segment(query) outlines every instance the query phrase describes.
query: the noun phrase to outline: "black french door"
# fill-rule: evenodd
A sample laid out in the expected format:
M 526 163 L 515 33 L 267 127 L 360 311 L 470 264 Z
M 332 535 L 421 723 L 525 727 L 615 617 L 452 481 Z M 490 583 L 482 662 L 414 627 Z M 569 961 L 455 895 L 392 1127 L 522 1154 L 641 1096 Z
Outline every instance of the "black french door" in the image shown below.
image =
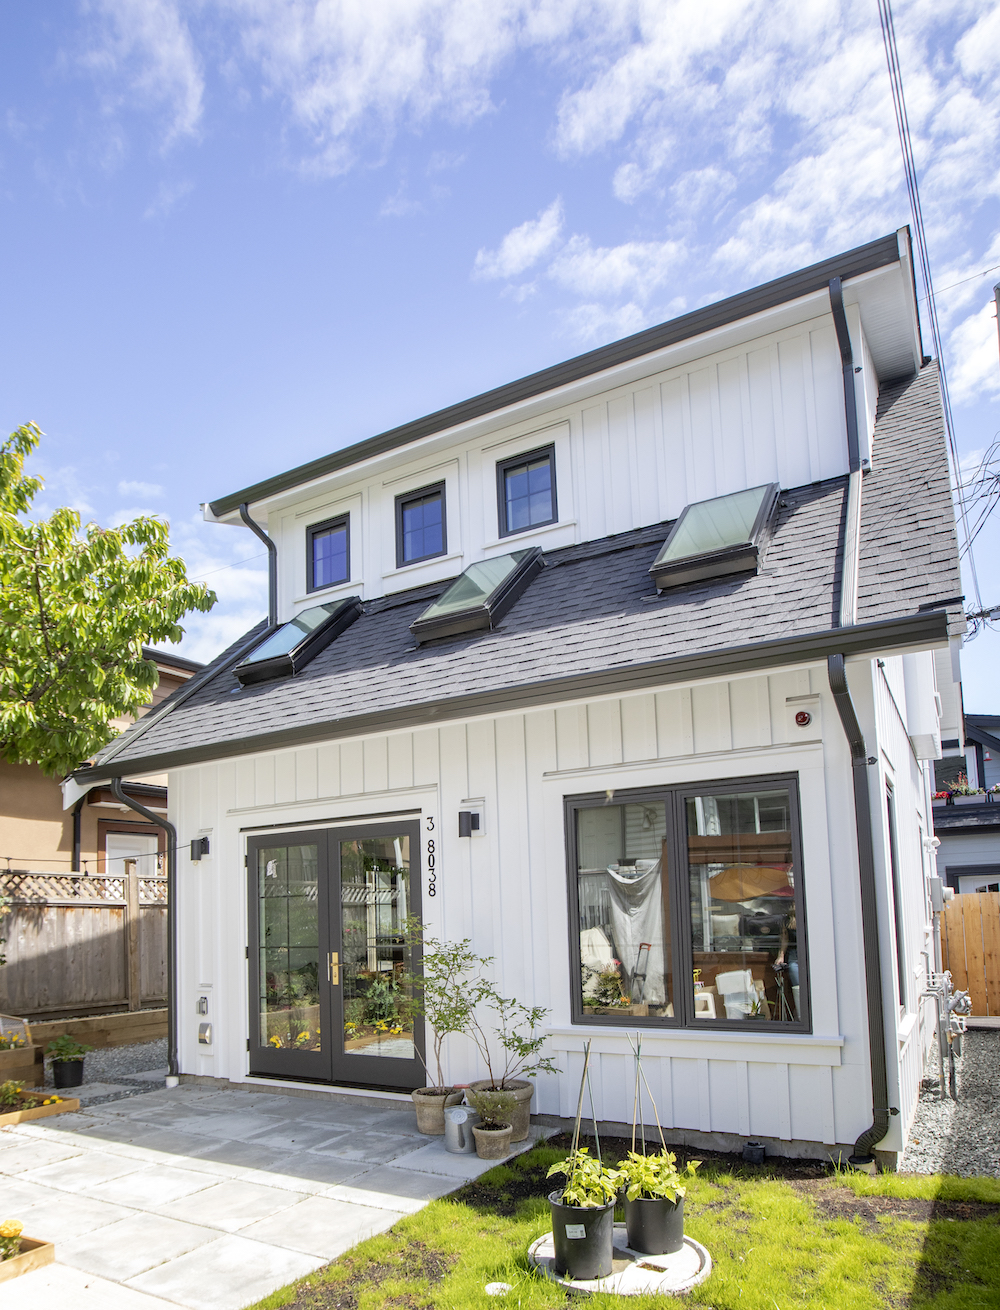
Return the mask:
M 302 1080 L 409 1089 L 424 1085 L 422 1025 L 412 1011 L 413 983 L 420 961 L 405 943 L 406 918 L 420 915 L 419 824 L 406 822 L 251 836 L 247 845 L 249 917 L 250 1073 Z

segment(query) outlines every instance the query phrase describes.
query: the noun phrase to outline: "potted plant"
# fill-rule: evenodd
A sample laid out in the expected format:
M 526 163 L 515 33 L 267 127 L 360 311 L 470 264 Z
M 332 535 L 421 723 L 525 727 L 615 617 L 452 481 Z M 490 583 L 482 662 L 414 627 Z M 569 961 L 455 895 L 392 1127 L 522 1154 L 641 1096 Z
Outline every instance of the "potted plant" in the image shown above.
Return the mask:
M 63 1033 L 48 1044 L 47 1051 L 51 1059 L 54 1085 L 61 1089 L 80 1086 L 83 1082 L 84 1061 L 85 1053 L 93 1048 L 75 1041 L 68 1033 Z
M 469 1032 L 488 1070 L 489 1077 L 471 1084 L 473 1090 L 509 1091 L 514 1094 L 516 1103 L 512 1114 L 512 1143 L 526 1140 L 530 1126 L 530 1103 L 536 1086 L 530 1081 L 540 1072 L 554 1073 L 559 1072 L 551 1058 L 540 1055 L 546 1034 L 537 1031 L 548 1012 L 545 1007 L 527 1005 L 516 999 L 502 997 L 493 984 L 484 983 L 479 996 L 498 1017 L 491 1039 L 477 1014 L 472 1015 Z M 500 1047 L 499 1054 L 491 1044 L 493 1038 Z
M 686 1189 L 684 1180 L 694 1175 L 699 1162 L 689 1162 L 683 1175 L 676 1167 L 676 1154 L 665 1150 L 649 1155 L 632 1150 L 618 1168 L 618 1175 L 625 1188 L 625 1215 L 629 1248 L 645 1254 L 669 1254 L 679 1251 L 683 1244 L 683 1200 Z
M 516 1098 L 512 1092 L 503 1090 L 470 1089 L 467 1094 L 468 1102 L 480 1117 L 479 1123 L 473 1124 L 472 1129 L 476 1144 L 476 1151 L 479 1158 L 493 1160 L 505 1158 L 510 1152 L 512 1133 L 511 1118 L 516 1105 Z
M 565 1175 L 565 1186 L 549 1194 L 556 1270 L 574 1280 L 591 1280 L 609 1276 L 612 1271 L 614 1211 L 619 1189 L 618 1173 L 604 1166 L 601 1160 L 591 1157 L 587 1147 L 578 1147 L 565 1159 L 551 1166 L 547 1176 Z
M 413 988 L 412 1009 L 423 1017 L 430 1031 L 434 1076 L 417 1043 L 417 1052 L 428 1078 L 428 1085 L 410 1093 L 416 1108 L 418 1130 L 424 1134 L 442 1136 L 445 1131 L 444 1110 L 463 1100 L 463 1092 L 445 1083 L 442 1065 L 443 1043 L 448 1035 L 469 1033 L 476 1007 L 490 992 L 490 986 L 482 976 L 483 969 L 492 961 L 477 956 L 471 949 L 471 940 L 467 938 L 457 943 L 449 943 L 425 936 L 421 922 L 412 916 L 407 922 L 406 939 L 408 947 L 423 947 L 421 976 L 407 975 L 406 980 Z

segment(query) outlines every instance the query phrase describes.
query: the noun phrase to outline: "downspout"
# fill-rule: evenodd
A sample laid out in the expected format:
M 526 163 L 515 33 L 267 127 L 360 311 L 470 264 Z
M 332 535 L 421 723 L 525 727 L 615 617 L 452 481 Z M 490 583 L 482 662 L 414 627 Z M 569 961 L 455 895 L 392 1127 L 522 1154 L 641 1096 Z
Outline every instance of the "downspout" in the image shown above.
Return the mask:
M 243 522 L 267 547 L 269 557 L 268 562 L 268 589 L 269 601 L 268 618 L 269 628 L 273 629 L 277 623 L 277 553 L 276 544 L 264 530 L 249 515 L 247 502 L 239 505 L 239 513 Z
M 82 808 L 85 803 L 89 793 L 85 793 L 75 804 L 72 809 L 72 872 L 80 872 L 82 846 Z
M 869 1170 L 875 1166 L 874 1147 L 888 1132 L 890 1114 L 899 1112 L 889 1109 L 880 943 L 867 750 L 848 684 L 844 654 L 828 656 L 828 680 L 851 753 L 860 884 L 871 1073 L 872 1125 L 858 1137 L 849 1164 Z M 853 626 L 857 620 L 857 593 L 859 565 L 862 479 L 852 347 L 843 302 L 841 278 L 830 280 L 830 300 L 842 360 L 849 459 L 849 482 L 837 627 Z
M 168 1068 L 167 1086 L 176 1086 L 178 1077 L 177 1040 L 176 958 L 177 886 L 177 833 L 173 824 L 124 793 L 120 776 L 111 779 L 111 791 L 117 800 L 165 831 L 167 839 L 167 934 L 166 967 L 167 974 Z

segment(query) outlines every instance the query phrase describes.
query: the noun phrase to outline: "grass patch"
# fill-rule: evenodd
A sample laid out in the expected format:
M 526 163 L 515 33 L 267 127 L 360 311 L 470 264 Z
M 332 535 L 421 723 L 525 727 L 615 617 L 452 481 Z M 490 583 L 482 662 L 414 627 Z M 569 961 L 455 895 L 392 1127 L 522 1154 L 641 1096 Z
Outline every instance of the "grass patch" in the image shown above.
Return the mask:
M 710 1250 L 714 1265 L 711 1278 L 683 1301 L 728 1310 L 982 1310 L 1000 1306 L 1000 1180 L 882 1175 L 874 1177 L 813 1165 L 742 1166 L 730 1158 L 707 1158 L 686 1194 L 685 1230 Z M 525 1259 L 529 1243 L 549 1230 L 547 1168 L 566 1153 L 562 1144 L 537 1147 L 400 1222 L 390 1232 L 364 1242 L 338 1261 L 259 1303 L 255 1310 L 496 1310 L 546 1310 L 582 1299 L 534 1275 Z M 492 1281 L 508 1282 L 515 1290 L 502 1299 L 487 1297 L 483 1286 Z M 585 1299 L 596 1310 L 623 1305 L 622 1299 L 599 1294 Z M 629 1298 L 636 1310 L 663 1309 L 664 1299 Z M 604 1143 L 606 1158 L 625 1149 L 626 1142 Z

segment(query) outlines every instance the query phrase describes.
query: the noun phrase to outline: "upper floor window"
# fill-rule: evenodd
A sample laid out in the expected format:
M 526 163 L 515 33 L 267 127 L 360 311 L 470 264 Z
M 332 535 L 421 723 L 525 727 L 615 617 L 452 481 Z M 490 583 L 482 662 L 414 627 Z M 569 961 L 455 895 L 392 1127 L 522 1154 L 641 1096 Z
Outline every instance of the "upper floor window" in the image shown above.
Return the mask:
M 307 528 L 307 590 L 312 591 L 348 582 L 350 574 L 349 516 L 345 515 Z
M 497 466 L 499 535 L 502 537 L 554 522 L 557 516 L 554 448 L 550 446 L 525 454 L 521 454 L 499 462 Z
M 397 567 L 446 554 L 445 484 L 440 483 L 396 497 L 396 559 Z

